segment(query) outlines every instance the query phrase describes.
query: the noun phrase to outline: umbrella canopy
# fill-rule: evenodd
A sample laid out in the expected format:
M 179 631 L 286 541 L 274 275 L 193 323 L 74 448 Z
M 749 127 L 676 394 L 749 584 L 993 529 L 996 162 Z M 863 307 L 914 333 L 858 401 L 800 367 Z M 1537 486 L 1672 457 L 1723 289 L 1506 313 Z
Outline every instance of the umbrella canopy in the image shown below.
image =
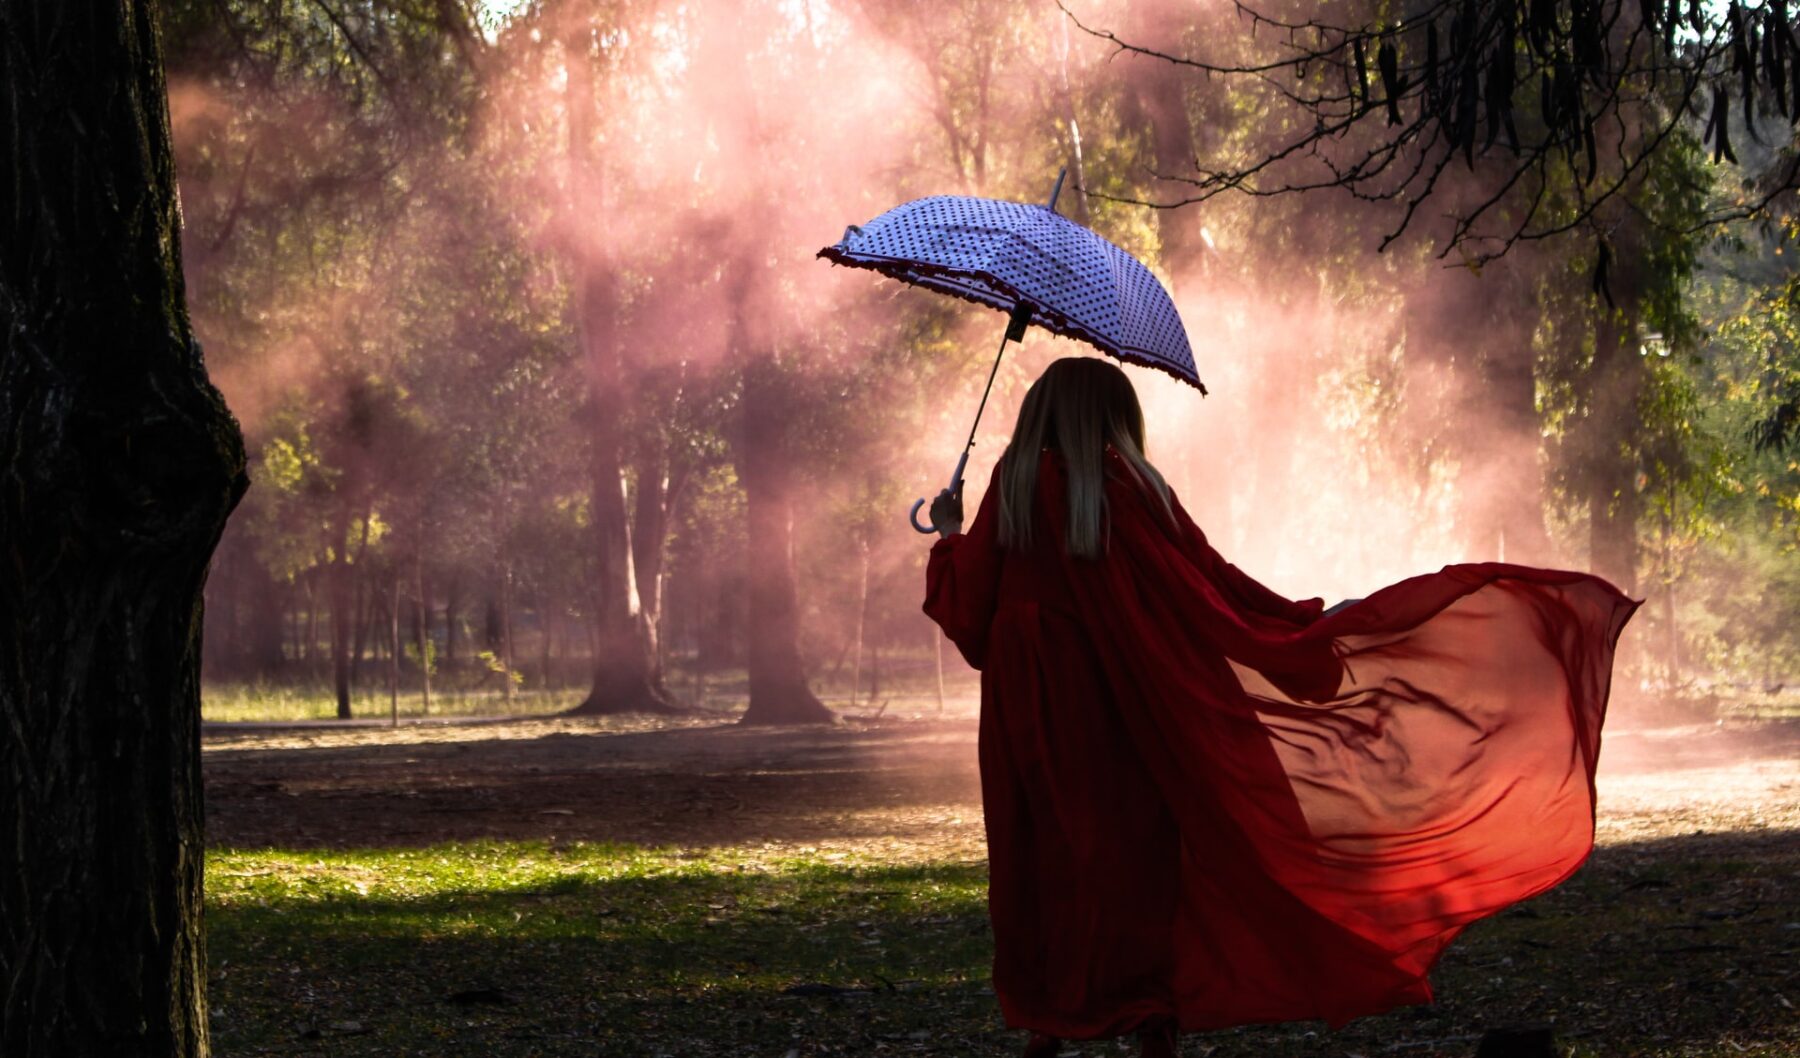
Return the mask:
M 932 196 L 897 206 L 863 225 L 848 227 L 842 240 L 817 254 L 837 264 L 870 269 L 899 280 L 1020 315 L 1029 307 L 1031 323 L 1087 343 L 1117 359 L 1161 370 L 1206 392 L 1197 374 L 1191 347 L 1173 301 L 1146 266 L 1109 241 L 1044 206 L 965 196 Z

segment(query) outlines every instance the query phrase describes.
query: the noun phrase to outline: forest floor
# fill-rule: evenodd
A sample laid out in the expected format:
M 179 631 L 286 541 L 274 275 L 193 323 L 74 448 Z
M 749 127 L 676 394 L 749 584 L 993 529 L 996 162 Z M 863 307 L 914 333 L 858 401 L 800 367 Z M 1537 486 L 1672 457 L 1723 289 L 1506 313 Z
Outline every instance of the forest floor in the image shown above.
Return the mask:
M 216 1050 L 223 1055 L 762 1056 L 1013 1055 L 1024 1041 L 1003 1025 L 989 985 L 984 850 L 972 720 L 882 720 L 794 730 L 741 729 L 713 716 L 674 721 L 557 719 L 403 728 L 209 728 L 206 738 L 210 992 Z M 1487 1027 L 1551 1021 L 1566 1052 L 1579 1056 L 1800 1056 L 1800 722 L 1767 721 L 1610 731 L 1603 755 L 1597 853 L 1565 886 L 1471 928 L 1439 964 L 1436 1004 L 1358 1021 L 1338 1032 L 1307 1022 L 1184 1036 L 1184 1056 L 1468 1056 Z M 1132 1055 L 1115 1040 L 1070 1044 L 1066 1055 Z

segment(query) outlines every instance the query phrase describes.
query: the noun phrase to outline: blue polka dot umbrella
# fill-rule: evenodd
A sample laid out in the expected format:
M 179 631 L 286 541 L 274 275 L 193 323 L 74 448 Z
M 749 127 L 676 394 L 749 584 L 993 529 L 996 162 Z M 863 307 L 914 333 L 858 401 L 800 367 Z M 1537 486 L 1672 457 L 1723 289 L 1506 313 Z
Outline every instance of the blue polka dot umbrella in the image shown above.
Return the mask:
M 1188 339 L 1172 299 L 1144 264 L 1102 237 L 1054 211 L 1063 180 L 1060 176 L 1047 206 L 964 196 L 932 196 L 897 206 L 861 226 L 851 225 L 839 243 L 820 250 L 818 255 L 840 265 L 871 269 L 901 281 L 1009 312 L 1011 319 L 975 417 L 978 422 L 1007 342 L 1021 340 L 1029 323 L 1082 341 L 1119 360 L 1158 369 L 1207 392 L 1198 377 Z M 957 495 L 976 430 L 973 426 L 948 488 Z M 911 523 L 921 534 L 934 531 L 917 520 L 922 499 L 912 506 Z

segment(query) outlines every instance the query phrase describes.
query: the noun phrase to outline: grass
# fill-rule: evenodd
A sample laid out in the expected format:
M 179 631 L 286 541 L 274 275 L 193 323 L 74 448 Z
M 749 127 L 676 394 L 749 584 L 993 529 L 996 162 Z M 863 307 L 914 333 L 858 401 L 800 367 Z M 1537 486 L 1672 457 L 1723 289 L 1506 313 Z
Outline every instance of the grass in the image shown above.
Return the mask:
M 426 848 L 348 851 L 215 850 L 208 859 L 211 1001 L 219 1055 L 734 1056 L 1014 1055 L 1023 1038 L 1003 1027 L 986 979 L 991 950 L 985 912 L 985 867 L 978 863 L 891 864 L 852 855 L 728 848 L 701 852 L 616 845 L 491 842 Z M 1554 1021 L 1566 1053 L 1577 1057 L 1800 1056 L 1800 850 L 1792 833 L 1666 839 L 1604 849 L 1570 884 L 1472 928 L 1439 965 L 1439 1004 L 1362 1020 L 1335 1034 L 1317 1023 L 1263 1027 L 1184 1037 L 1186 1056 L 1469 1055 L 1483 1027 L 1537 1019 Z M 1134 1053 L 1114 1041 L 1093 1041 L 1067 1051 L 1090 1056 Z
M 202 688 L 202 716 L 208 722 L 286 722 L 336 719 L 336 701 L 333 691 L 325 684 L 267 682 L 208 681 Z M 415 689 L 403 689 L 398 701 L 398 713 L 402 718 L 519 715 L 544 715 L 572 708 L 586 696 L 586 688 L 574 689 L 517 691 L 510 705 L 499 690 L 461 691 L 434 691 L 429 713 L 422 709 L 422 699 Z M 390 717 L 391 699 L 385 686 L 375 689 L 364 687 L 354 689 L 350 701 L 354 718 L 384 720 Z
M 202 713 L 205 721 L 273 723 L 335 719 L 336 699 L 329 683 L 312 680 L 207 680 L 202 689 Z M 812 681 L 814 692 L 832 709 L 852 715 L 934 716 L 940 712 L 935 670 L 925 658 L 885 659 L 880 688 L 870 695 L 870 672 L 863 672 L 853 699 L 849 666 L 820 672 Z M 510 704 L 494 686 L 467 687 L 467 674 L 454 674 L 434 688 L 430 711 L 424 711 L 415 673 L 404 675 L 397 708 L 400 718 L 550 715 L 576 706 L 588 695 L 586 685 L 549 689 L 528 685 L 517 689 Z M 748 703 L 748 674 L 742 669 L 697 673 L 683 666 L 670 670 L 665 686 L 676 701 L 716 711 L 740 710 Z M 978 696 L 978 675 L 953 656 L 946 659 L 945 706 L 949 715 L 969 715 Z M 355 718 L 381 720 L 390 717 L 391 703 L 384 670 L 370 685 L 352 688 L 352 711 Z

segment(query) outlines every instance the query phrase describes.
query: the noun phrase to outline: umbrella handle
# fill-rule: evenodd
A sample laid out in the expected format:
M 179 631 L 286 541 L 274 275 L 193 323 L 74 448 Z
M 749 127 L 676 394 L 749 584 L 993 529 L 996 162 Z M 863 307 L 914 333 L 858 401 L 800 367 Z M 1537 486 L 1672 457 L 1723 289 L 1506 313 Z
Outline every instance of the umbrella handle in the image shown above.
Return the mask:
M 909 519 L 915 531 L 926 536 L 936 532 L 935 526 L 927 524 L 922 526 L 916 516 L 928 501 L 920 497 L 912 506 L 909 512 Z M 959 460 L 953 473 L 948 490 L 953 494 L 959 494 L 963 481 L 963 475 L 970 449 L 966 448 Z

